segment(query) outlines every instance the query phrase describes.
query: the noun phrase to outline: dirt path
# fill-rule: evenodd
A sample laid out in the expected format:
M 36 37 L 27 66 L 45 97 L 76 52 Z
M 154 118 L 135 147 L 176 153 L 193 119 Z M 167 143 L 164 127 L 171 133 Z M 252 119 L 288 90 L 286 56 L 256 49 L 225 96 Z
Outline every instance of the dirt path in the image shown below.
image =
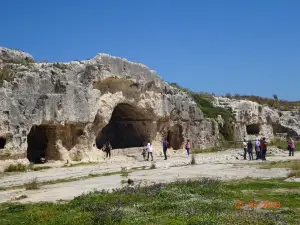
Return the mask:
M 156 169 L 148 170 L 151 165 L 151 162 L 140 161 L 132 160 L 128 162 L 117 162 L 117 160 L 113 160 L 97 165 L 82 166 L 63 168 L 54 168 L 43 171 L 29 172 L 8 176 L 1 177 L 0 182 L 0 187 L 8 187 L 22 185 L 32 177 L 36 177 L 41 182 L 82 177 L 92 174 L 96 174 L 100 176 L 75 181 L 46 185 L 37 190 L 29 191 L 23 188 L 14 190 L 0 191 L 0 202 L 4 202 L 11 201 L 22 195 L 26 195 L 26 198 L 19 200 L 19 202 L 35 202 L 46 201 L 69 200 L 84 193 L 95 190 L 119 188 L 122 186 L 122 180 L 125 181 L 129 178 L 133 179 L 136 183 L 169 182 L 181 179 L 203 177 L 213 177 L 224 180 L 233 179 L 240 179 L 248 177 L 265 179 L 274 178 L 286 177 L 289 172 L 287 169 L 279 168 L 267 170 L 250 164 L 264 163 L 265 162 L 255 160 L 251 162 L 247 160 L 241 160 L 241 151 L 231 150 L 222 152 L 199 154 L 195 156 L 197 165 L 189 165 L 190 158 L 182 154 L 172 156 L 166 162 L 161 158 L 156 158 L 155 163 Z M 285 152 L 277 150 L 272 153 L 274 156 L 269 156 L 268 161 L 288 160 L 292 157 L 288 157 Z M 135 167 L 136 169 L 129 173 L 127 177 L 123 177 L 119 174 L 107 176 L 102 176 L 98 174 L 116 172 L 120 172 L 122 167 L 129 169 Z M 296 155 L 293 159 L 300 159 L 300 155 Z M 147 170 L 142 169 L 143 165 Z

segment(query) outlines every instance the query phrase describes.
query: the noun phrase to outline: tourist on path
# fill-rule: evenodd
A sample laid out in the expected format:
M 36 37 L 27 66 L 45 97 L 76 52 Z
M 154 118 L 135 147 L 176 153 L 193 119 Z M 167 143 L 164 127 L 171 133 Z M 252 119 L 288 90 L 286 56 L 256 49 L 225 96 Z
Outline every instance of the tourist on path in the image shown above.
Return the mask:
M 252 160 L 253 160 L 253 145 L 251 140 L 249 140 L 247 144 L 247 148 L 249 156 L 249 159 Z
M 147 159 L 149 162 L 149 155 L 151 155 L 151 161 L 153 161 L 153 149 L 152 144 L 149 139 L 147 146 L 148 155 Z
M 104 152 L 106 152 L 106 158 L 110 157 L 109 158 L 112 156 L 111 155 L 111 151 L 112 147 L 109 141 L 107 141 L 104 145 Z
M 294 156 L 294 152 L 295 146 L 294 140 L 290 137 L 289 148 L 289 156 Z
M 167 153 L 168 143 L 166 139 L 164 139 L 162 143 L 163 147 L 164 160 L 167 160 Z
M 243 143 L 244 155 L 244 160 L 246 160 L 247 150 L 247 142 L 245 138 Z
M 267 143 L 265 137 L 264 137 L 261 142 L 260 145 L 261 143 L 262 156 L 262 160 L 266 160 L 267 145 Z
M 186 143 L 185 148 L 187 152 L 188 157 L 190 154 L 190 152 L 191 146 L 189 138 Z
M 255 148 L 256 156 L 256 160 L 260 159 L 261 158 L 260 143 L 259 139 L 257 138 L 256 142 L 255 143 Z

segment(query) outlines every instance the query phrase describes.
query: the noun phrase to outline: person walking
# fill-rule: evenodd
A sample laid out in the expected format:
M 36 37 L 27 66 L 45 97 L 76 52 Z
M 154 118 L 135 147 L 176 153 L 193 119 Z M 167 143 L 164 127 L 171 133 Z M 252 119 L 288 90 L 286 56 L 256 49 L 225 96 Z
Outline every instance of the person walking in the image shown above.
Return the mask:
M 153 161 L 153 149 L 152 144 L 149 139 L 147 146 L 148 155 L 147 160 L 148 162 L 149 160 L 149 155 L 151 155 L 151 161 Z
M 247 150 L 247 142 L 245 138 L 243 142 L 244 156 L 244 160 L 246 160 Z
M 265 137 L 264 137 L 261 142 L 262 157 L 262 161 L 263 159 L 265 162 L 266 158 L 267 146 L 267 143 Z
M 166 139 L 164 139 L 162 143 L 163 147 L 164 160 L 167 160 L 167 153 L 168 143 Z
M 189 138 L 186 143 L 185 148 L 187 152 L 187 156 L 191 155 L 190 154 L 190 152 L 191 146 Z
M 260 142 L 258 138 L 257 137 L 255 144 L 256 159 L 257 160 L 261 158 L 260 151 Z
M 293 137 L 290 137 L 289 148 L 289 156 L 294 156 L 295 144 L 293 139 L 291 138 Z
M 106 158 L 109 158 L 110 160 L 111 155 L 111 151 L 112 147 L 109 141 L 107 141 L 104 145 L 104 150 L 106 153 Z
M 253 144 L 251 140 L 249 140 L 247 144 L 247 148 L 249 156 L 249 159 L 252 160 L 253 160 Z

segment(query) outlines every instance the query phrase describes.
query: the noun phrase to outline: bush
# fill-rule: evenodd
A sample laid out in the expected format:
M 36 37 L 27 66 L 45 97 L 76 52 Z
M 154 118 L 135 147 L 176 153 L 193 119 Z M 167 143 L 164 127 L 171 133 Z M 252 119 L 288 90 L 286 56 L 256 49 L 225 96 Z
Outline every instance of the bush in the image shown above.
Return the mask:
M 23 172 L 27 170 L 28 168 L 27 166 L 20 163 L 16 164 L 12 164 L 8 166 L 10 167 L 8 167 L 3 171 L 6 172 Z
M 61 63 L 55 63 L 54 62 L 53 67 L 55 67 L 61 70 L 65 70 L 69 67 L 65 64 Z
M 26 190 L 34 190 L 39 189 L 38 181 L 37 177 L 35 177 L 31 179 L 26 183 L 24 185 Z
M 9 82 L 13 81 L 14 77 L 14 74 L 11 68 L 7 66 L 5 66 L 1 69 L 0 70 L 0 87 L 2 87 L 4 82 L 4 80 L 8 82 Z

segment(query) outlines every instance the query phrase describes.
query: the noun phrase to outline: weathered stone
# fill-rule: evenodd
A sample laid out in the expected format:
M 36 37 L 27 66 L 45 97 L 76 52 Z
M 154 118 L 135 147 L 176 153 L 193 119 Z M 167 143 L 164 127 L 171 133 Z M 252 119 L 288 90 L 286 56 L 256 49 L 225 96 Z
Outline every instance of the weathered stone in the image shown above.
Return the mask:
M 3 63 L 0 67 L 9 63 L 13 75 L 12 79 L 0 88 L 0 136 L 6 140 L 5 149 L 33 154 L 33 159 L 45 154 L 48 159 L 59 159 L 69 161 L 78 151 L 85 152 L 82 157 L 87 157 L 92 152 L 99 152 L 96 147 L 96 138 L 102 142 L 112 138 L 114 147 L 129 147 L 130 143 L 134 146 L 140 146 L 148 139 L 158 142 L 163 138 L 173 138 L 171 145 L 176 149 L 181 148 L 185 139 L 190 138 L 194 147 L 201 147 L 210 146 L 215 143 L 217 136 L 212 134 L 211 120 L 205 120 L 202 113 L 197 107 L 194 101 L 184 92 L 169 85 L 158 76 L 155 71 L 150 70 L 142 64 L 129 62 L 125 59 L 110 56 L 106 54 L 99 54 L 93 59 L 80 62 L 76 61 L 68 63 L 48 63 L 12 64 L 20 61 L 27 57 L 34 60 L 29 54 L 1 48 L 5 54 L 0 57 Z M 40 144 L 33 143 L 39 137 Z M 33 131 L 38 128 L 38 132 Z
M 297 137 L 300 133 L 300 112 L 288 112 L 290 111 L 283 112 L 273 109 L 268 106 L 258 104 L 258 103 L 246 100 L 239 100 L 231 99 L 223 97 L 214 97 L 214 103 L 216 106 L 227 107 L 231 108 L 236 116 L 236 120 L 235 133 L 236 139 L 242 140 L 244 137 L 248 137 L 263 136 L 269 139 L 273 139 L 277 134 L 283 133 L 288 136 Z

